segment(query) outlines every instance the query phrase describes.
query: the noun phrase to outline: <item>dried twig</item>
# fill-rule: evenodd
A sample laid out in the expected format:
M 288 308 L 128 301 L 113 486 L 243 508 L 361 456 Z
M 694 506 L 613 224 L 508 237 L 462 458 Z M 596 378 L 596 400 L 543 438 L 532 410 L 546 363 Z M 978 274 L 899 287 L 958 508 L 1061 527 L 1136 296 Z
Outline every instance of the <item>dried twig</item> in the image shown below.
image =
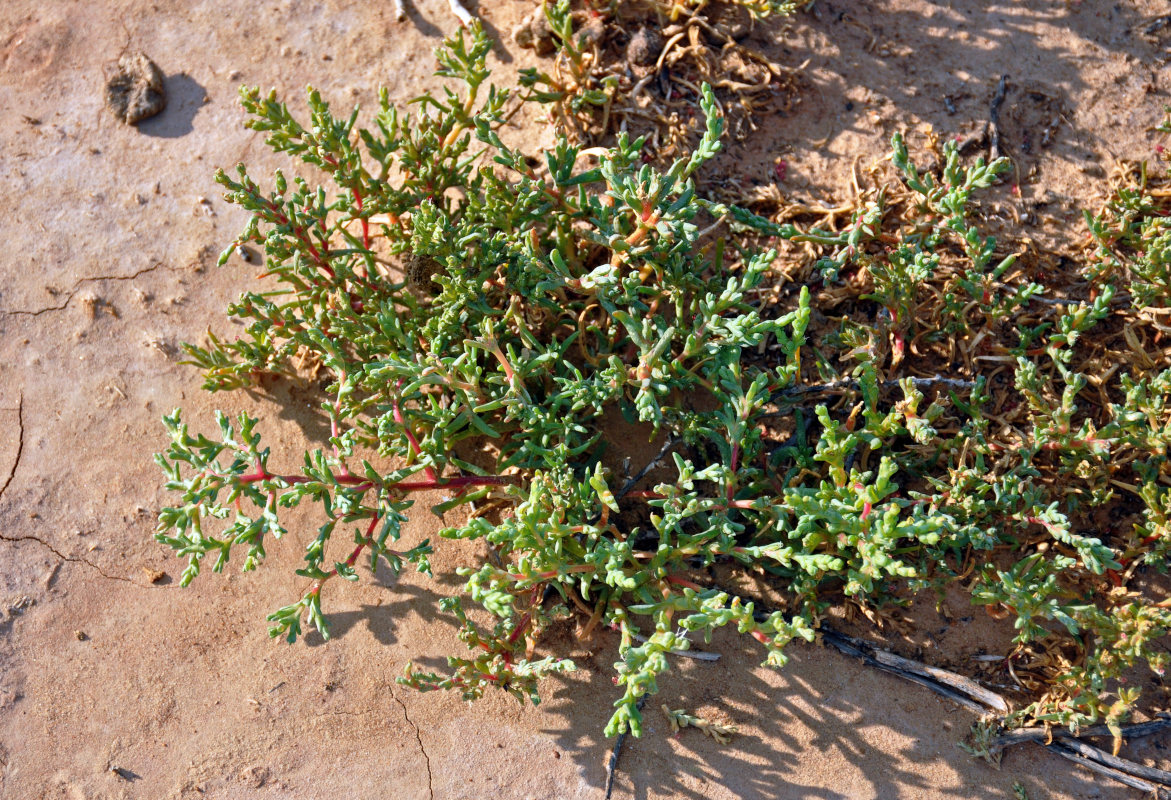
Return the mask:
M 865 663 L 923 686 L 982 716 L 991 711 L 1007 714 L 1008 706 L 1004 698 L 963 676 L 901 657 L 880 649 L 865 641 L 834 631 L 823 624 L 819 630 L 820 640 L 842 652 L 859 658 Z M 1047 746 L 1059 754 L 1094 771 L 1150 793 L 1154 797 L 1171 800 L 1171 772 L 1148 767 L 1117 757 L 1076 739 L 1066 731 L 1052 730 L 1054 741 Z M 1032 728 L 1004 734 L 991 742 L 983 754 L 996 757 L 1005 747 L 1027 741 L 1036 741 L 1043 746 L 1048 730 Z M 1171 726 L 1171 717 L 1124 728 L 1124 736 L 1145 736 Z M 1104 735 L 1110 733 L 1104 725 L 1083 731 L 1082 736 Z M 767 618 L 767 611 L 758 610 L 757 617 Z
M 460 0 L 448 0 L 450 10 L 460 21 L 461 25 L 468 26 L 475 20 L 474 16 L 461 4 Z
M 1046 743 L 1056 739 L 1071 739 L 1076 737 L 1067 729 L 1038 726 L 1008 731 L 991 740 L 986 747 L 990 755 L 996 755 L 1006 748 L 1030 741 Z M 1121 727 L 1123 739 L 1131 739 L 1145 737 L 1171 728 L 1171 714 L 1152 721 Z M 1080 731 L 1077 738 L 1108 736 L 1113 735 L 1105 725 L 1099 725 Z
M 621 499 L 632 490 L 643 477 L 656 467 L 659 466 L 666 455 L 677 442 L 677 438 L 672 436 L 668 438 L 654 458 L 643 467 L 623 485 L 615 495 L 616 499 Z
M 979 714 L 986 714 L 989 708 L 1003 714 L 1009 712 L 1005 699 L 963 676 L 901 657 L 874 647 L 867 642 L 832 631 L 823 626 L 820 631 L 822 640 L 843 652 L 861 658 L 864 662 L 924 686 Z M 1067 731 L 1028 729 L 1025 731 L 1014 731 L 997 738 L 987 749 L 988 755 L 995 756 L 1007 746 L 1025 741 L 1034 741 L 1087 768 L 1161 799 L 1171 800 L 1171 772 L 1145 766 L 1113 755 L 1075 738 Z M 1171 725 L 1171 719 L 1162 719 L 1154 722 L 1131 726 L 1125 729 L 1130 736 L 1152 734 Z M 1085 731 L 1082 735 L 1100 735 L 1110 733 L 1104 726 Z M 1045 733 L 1052 733 L 1053 741 L 1046 746 Z
M 1008 75 L 1001 75 L 996 91 L 990 105 L 989 116 L 989 122 L 987 127 L 989 139 L 990 162 L 1001 157 L 1000 140 L 1000 111 L 1006 96 Z
M 875 647 L 869 643 L 832 630 L 823 624 L 818 632 L 822 641 L 849 655 L 862 659 L 865 663 L 919 684 L 949 699 L 982 716 L 992 710 L 1002 713 L 1008 713 L 1008 703 L 999 695 L 986 689 L 970 679 L 955 673 L 901 657 Z
M 1109 766 L 1096 759 L 1085 756 L 1076 749 L 1070 746 L 1071 742 L 1063 740 L 1052 745 L 1048 748 L 1064 757 L 1090 770 L 1107 776 L 1122 783 L 1147 793 L 1151 797 L 1161 800 L 1171 800 L 1171 794 L 1170 787 L 1148 781 L 1134 775 L 1130 771 Z M 1123 762 L 1130 767 L 1139 767 L 1141 766 L 1121 759 L 1115 759 Z
M 616 738 L 607 767 L 607 776 L 605 790 L 605 800 L 610 800 L 612 794 L 619 756 L 624 743 L 628 735 L 627 731 L 619 734 Z M 648 695 L 643 695 L 639 700 L 636 706 L 637 710 L 641 712 Z
M 1073 752 L 1082 757 L 1143 780 L 1147 780 L 1171 788 L 1171 772 L 1143 765 L 1121 758 L 1075 738 L 1057 740 L 1056 745 L 1049 745 L 1054 749 Z
M 697 660 L 713 662 L 719 660 L 721 654 L 705 651 L 679 650 L 672 649 L 672 650 L 665 651 L 672 655 L 689 658 Z M 631 637 L 637 641 L 644 643 L 648 642 L 648 637 L 632 632 Z

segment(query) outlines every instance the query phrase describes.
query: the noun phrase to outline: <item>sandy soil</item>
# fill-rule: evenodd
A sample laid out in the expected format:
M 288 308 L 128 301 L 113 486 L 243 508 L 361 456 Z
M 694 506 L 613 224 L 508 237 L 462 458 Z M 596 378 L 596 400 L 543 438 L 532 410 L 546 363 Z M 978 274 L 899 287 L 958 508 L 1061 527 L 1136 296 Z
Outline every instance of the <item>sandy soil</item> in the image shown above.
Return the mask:
M 433 82 L 431 48 L 455 25 L 441 0 L 408 2 L 409 21 L 394 22 L 389 3 L 346 0 L 188 0 L 168 3 L 5 0 L 0 6 L 0 215 L 5 241 L 0 260 L 0 791 L 4 798 L 401 797 L 601 798 L 610 744 L 600 734 L 614 694 L 608 675 L 616 642 L 606 638 L 575 647 L 580 671 L 545 687 L 546 702 L 534 710 L 501 695 L 467 706 L 454 696 L 418 695 L 393 684 L 408 658 L 430 665 L 463 648 L 436 609 L 436 598 L 454 588 L 413 575 L 330 588 L 335 640 L 307 639 L 292 647 L 268 640 L 263 615 L 299 594 L 291 574 L 300 546 L 274 548 L 267 567 L 251 575 L 203 576 L 188 590 L 175 588 L 180 564 L 151 539 L 156 510 L 167 501 L 150 456 L 165 443 L 159 417 L 181 403 L 195 425 L 209 426 L 213 408 L 259 413 L 266 438 L 293 465 L 306 439 L 321 440 L 324 425 L 307 388 L 283 383 L 265 395 L 205 396 L 195 370 L 175 364 L 178 342 L 199 339 L 208 324 L 226 330 L 222 310 L 242 287 L 246 272 L 212 266 L 244 219 L 219 198 L 212 169 L 246 160 L 258 176 L 280 164 L 242 124 L 234 90 L 240 83 L 274 86 L 297 109 L 309 81 L 337 106 L 372 102 L 379 84 L 404 100 Z M 789 164 L 782 190 L 791 196 L 828 201 L 848 190 L 851 162 L 881 156 L 894 129 L 964 136 L 983 126 L 999 76 L 1008 74 L 1003 144 L 1020 168 L 1018 197 L 1008 185 L 993 198 L 1040 242 L 1080 236 L 1078 208 L 1094 205 L 1115 160 L 1153 158 L 1153 131 L 1168 100 L 1168 28 L 1142 34 L 1166 4 L 1154 2 L 939 2 L 894 0 L 871 12 L 840 1 L 754 33 L 754 42 L 788 65 L 808 60 L 799 104 L 729 149 L 715 180 L 749 186 L 772 180 L 778 156 Z M 733 636 L 714 640 L 719 663 L 681 662 L 654 700 L 736 722 L 745 733 L 723 748 L 693 730 L 673 739 L 663 716 L 649 712 L 645 736 L 624 749 L 615 797 L 922 798 L 1012 797 L 1016 780 L 1034 797 L 1105 798 L 1133 796 L 1034 746 L 1008 753 L 999 772 L 956 747 L 974 718 L 931 694 L 818 647 L 794 648 L 793 663 L 781 673 L 759 668 L 760 653 Z M 161 116 L 131 128 L 103 110 L 103 84 L 122 51 L 146 51 L 165 72 L 170 104 Z M 477 9 L 499 39 L 531 5 L 528 0 L 497 0 Z M 497 52 L 502 80 L 533 55 L 506 43 Z M 1164 745 L 1157 741 L 1128 748 L 1132 757 L 1156 761 Z M 406 537 L 416 542 L 439 524 L 422 516 Z M 440 549 L 437 572 L 455 556 Z

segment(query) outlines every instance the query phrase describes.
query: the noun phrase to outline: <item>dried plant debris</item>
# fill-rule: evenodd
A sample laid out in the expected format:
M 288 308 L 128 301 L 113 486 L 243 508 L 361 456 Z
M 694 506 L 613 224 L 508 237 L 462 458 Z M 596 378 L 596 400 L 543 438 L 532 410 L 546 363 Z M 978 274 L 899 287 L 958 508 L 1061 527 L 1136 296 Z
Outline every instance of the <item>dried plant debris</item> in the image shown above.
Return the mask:
M 799 101 L 797 80 L 801 67 L 785 67 L 744 43 L 745 36 L 765 13 L 790 13 L 792 4 L 748 4 L 729 2 L 694 4 L 629 3 L 613 7 L 579 6 L 566 1 L 543 4 L 513 32 L 515 42 L 552 58 L 552 63 L 525 71 L 521 81 L 552 106 L 553 118 L 576 141 L 597 143 L 618 132 L 647 133 L 650 155 L 664 159 L 673 158 L 695 143 L 700 134 L 695 113 L 702 83 L 715 87 L 718 110 L 728 118 L 731 136 L 741 140 L 756 126 L 752 119 L 767 110 L 787 110 Z
M 737 726 L 730 724 L 725 724 L 710 720 L 698 715 L 689 714 L 683 709 L 671 710 L 667 704 L 661 704 L 661 710 L 668 720 L 673 733 L 677 735 L 685 728 L 690 727 L 696 728 L 719 744 L 724 745 L 730 743 L 732 736 L 739 732 Z
M 121 56 L 115 72 L 106 85 L 106 104 L 119 119 L 129 124 L 136 124 L 160 113 L 167 106 L 163 71 L 147 56 L 139 51 Z

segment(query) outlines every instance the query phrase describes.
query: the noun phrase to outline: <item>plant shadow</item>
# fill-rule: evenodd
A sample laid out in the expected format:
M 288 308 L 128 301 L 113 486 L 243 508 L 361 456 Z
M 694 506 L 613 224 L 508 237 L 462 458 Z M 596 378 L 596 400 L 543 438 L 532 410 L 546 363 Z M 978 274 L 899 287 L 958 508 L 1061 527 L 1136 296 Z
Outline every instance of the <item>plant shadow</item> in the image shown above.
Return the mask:
M 976 716 L 926 689 L 878 671 L 828 648 L 797 643 L 790 647 L 790 663 L 780 671 L 761 667 L 762 651 L 752 642 L 726 630 L 698 649 L 720 654 L 716 663 L 671 656 L 669 672 L 660 677 L 658 693 L 646 698 L 641 738 L 627 737 L 618 760 L 613 797 L 641 800 L 663 796 L 703 800 L 717 790 L 725 797 L 825 800 L 851 800 L 858 797 L 1013 798 L 1017 782 L 1032 795 L 1107 796 L 1093 776 L 1039 747 L 1008 750 L 999 769 L 958 749 Z M 540 729 L 574 762 L 580 780 L 603 796 L 614 741 L 602 734 L 621 691 L 612 681 L 620 637 L 610 631 L 599 632 L 587 650 L 576 638 L 570 625 L 556 623 L 540 640 L 544 655 L 573 658 L 577 671 L 552 677 L 541 684 L 542 704 L 525 712 L 539 716 Z M 396 625 L 411 614 L 427 625 L 455 626 L 454 619 L 438 611 L 438 598 L 447 589 L 458 591 L 459 579 L 448 575 L 442 583 L 401 581 L 380 570 L 379 584 L 395 592 L 392 601 L 329 615 L 332 636 L 342 637 L 363 623 L 381 645 L 396 644 Z M 692 727 L 673 734 L 662 705 L 738 726 L 730 743 L 722 746 Z M 423 655 L 412 660 L 422 671 L 447 671 L 446 658 Z M 811 768 L 811 759 L 845 766 L 828 781 L 824 770 Z M 322 644 L 315 631 L 304 638 L 311 647 Z M 1155 747 L 1154 737 L 1140 746 Z
M 303 434 L 307 442 L 317 443 L 321 447 L 327 447 L 331 433 L 330 420 L 322 405 L 326 398 L 323 392 L 321 383 L 298 375 L 279 374 L 263 377 L 253 386 L 246 388 L 245 392 L 254 400 L 268 403 L 278 419 L 294 423 Z
M 366 603 L 351 611 L 328 611 L 326 615 L 331 639 L 342 638 L 359 625 L 364 625 L 381 645 L 391 645 L 399 641 L 396 630 L 398 622 L 410 615 L 427 625 L 444 625 L 454 627 L 454 617 L 440 613 L 439 600 L 441 596 L 435 589 L 442 588 L 453 594 L 458 592 L 464 582 L 456 576 L 445 574 L 427 580 L 427 586 L 403 580 L 404 574 L 395 575 L 384 563 L 380 563 L 372 578 L 362 577 L 371 584 L 389 591 L 390 602 Z M 307 646 L 317 647 L 328 643 L 317 630 L 310 630 L 302 637 Z M 404 564 L 404 571 L 414 569 L 410 564 Z
M 738 798 L 801 798 L 833 800 L 862 797 L 1014 798 L 1013 783 L 1018 780 L 1031 792 L 1063 791 L 1077 796 L 1098 791 L 1093 777 L 1048 752 L 1008 753 L 1001 771 L 957 749 L 976 717 L 923 688 L 872 669 L 827 648 L 805 645 L 791 647 L 791 661 L 782 671 L 759 667 L 763 653 L 734 634 L 721 632 L 704 649 L 722 654 L 715 663 L 670 656 L 672 668 L 643 707 L 643 737 L 626 739 L 620 755 L 613 793 L 614 798 L 708 798 L 716 787 Z M 602 676 L 614 673 L 608 661 L 616 658 L 617 636 L 608 633 L 603 647 L 578 662 L 579 672 L 550 680 L 541 709 L 552 724 L 544 729 L 575 762 L 582 780 L 604 793 L 613 741 L 601 735 L 620 690 Z M 723 747 L 693 727 L 673 735 L 662 705 L 736 723 L 741 732 Z M 810 769 L 810 759 L 850 765 L 827 784 L 824 770 Z M 940 750 L 949 739 L 957 745 L 953 750 Z M 1044 760 L 1043 771 L 1029 762 Z

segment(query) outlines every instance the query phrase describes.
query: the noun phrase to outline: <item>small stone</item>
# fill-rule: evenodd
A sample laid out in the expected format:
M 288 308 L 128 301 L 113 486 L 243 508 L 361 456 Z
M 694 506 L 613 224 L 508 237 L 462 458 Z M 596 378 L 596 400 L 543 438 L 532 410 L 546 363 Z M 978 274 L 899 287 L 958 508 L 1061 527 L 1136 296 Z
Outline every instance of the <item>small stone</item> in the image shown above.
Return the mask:
M 655 31 L 646 27 L 641 27 L 634 35 L 626 47 L 626 58 L 628 63 L 633 66 L 649 66 L 655 63 L 663 47 L 662 37 Z
M 513 41 L 520 47 L 525 48 L 529 48 L 533 47 L 533 38 L 530 20 L 524 19 L 513 28 L 512 37 Z
M 257 789 L 261 788 L 269 781 L 271 774 L 269 770 L 262 766 L 253 766 L 243 770 L 239 776 L 239 780 L 251 788 Z
M 61 562 L 59 561 L 54 563 L 51 567 L 42 574 L 41 579 L 42 586 L 47 589 L 51 586 L 59 571 Z
M 536 9 L 531 15 L 523 20 L 513 31 L 513 39 L 519 47 L 532 48 L 540 56 L 550 55 L 556 48 L 555 38 L 544 11 L 543 6 Z
M 13 616 L 22 613 L 36 604 L 35 599 L 27 595 L 23 595 L 18 598 L 11 600 L 7 604 L 8 615 Z
M 736 41 L 740 41 L 751 34 L 754 26 L 754 22 L 751 13 L 745 8 L 738 4 L 723 4 L 709 16 L 709 20 L 716 28 L 725 33 Z
M 148 580 L 151 584 L 155 584 L 166 578 L 166 573 L 160 570 L 156 570 L 148 567 L 143 567 L 142 569 Z
M 111 764 L 108 768 L 110 773 L 125 781 L 130 782 L 140 779 L 140 776 L 131 770 Z
M 158 114 L 165 108 L 166 102 L 163 73 L 155 63 L 143 53 L 137 52 L 120 57 L 115 75 L 108 81 L 106 88 L 107 104 L 117 117 L 128 124 L 134 124 Z
M 530 18 L 530 25 L 538 54 L 544 54 L 553 50 L 554 46 L 554 34 L 542 5 L 536 9 Z M 548 48 L 543 52 L 541 50 Z
M 575 38 L 579 38 L 583 40 L 587 46 L 601 46 L 605 37 L 606 31 L 606 27 L 600 17 L 591 17 L 575 34 Z

